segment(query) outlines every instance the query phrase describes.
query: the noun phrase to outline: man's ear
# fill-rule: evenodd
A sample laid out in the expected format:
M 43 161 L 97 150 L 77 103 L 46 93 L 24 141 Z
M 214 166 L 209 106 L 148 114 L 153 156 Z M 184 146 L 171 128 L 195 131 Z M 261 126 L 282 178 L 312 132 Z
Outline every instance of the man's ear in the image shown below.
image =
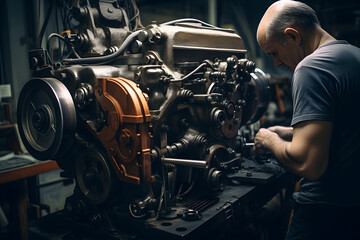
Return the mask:
M 300 45 L 302 39 L 301 38 L 300 32 L 297 29 L 293 28 L 286 28 L 284 31 L 285 38 L 286 37 L 292 39 L 296 44 Z

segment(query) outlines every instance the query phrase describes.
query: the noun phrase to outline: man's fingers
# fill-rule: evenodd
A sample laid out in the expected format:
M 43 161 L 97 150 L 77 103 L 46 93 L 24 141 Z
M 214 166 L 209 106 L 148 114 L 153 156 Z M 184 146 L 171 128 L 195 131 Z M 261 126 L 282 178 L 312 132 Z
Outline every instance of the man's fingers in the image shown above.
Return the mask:
M 263 147 L 261 143 L 257 142 L 255 143 L 254 144 L 253 151 L 255 154 L 256 155 L 262 155 L 266 153 L 266 149 Z

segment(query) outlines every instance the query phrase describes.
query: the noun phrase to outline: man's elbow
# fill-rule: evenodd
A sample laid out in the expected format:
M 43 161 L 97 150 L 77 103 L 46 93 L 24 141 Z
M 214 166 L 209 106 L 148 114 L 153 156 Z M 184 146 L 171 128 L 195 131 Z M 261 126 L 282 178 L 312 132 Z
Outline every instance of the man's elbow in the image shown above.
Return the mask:
M 310 154 L 309 151 L 300 150 L 295 151 L 290 143 L 285 149 L 286 157 L 292 162 L 294 172 L 300 176 L 308 180 L 313 181 L 318 180 L 325 172 L 327 168 L 328 162 L 328 156 L 320 154 Z

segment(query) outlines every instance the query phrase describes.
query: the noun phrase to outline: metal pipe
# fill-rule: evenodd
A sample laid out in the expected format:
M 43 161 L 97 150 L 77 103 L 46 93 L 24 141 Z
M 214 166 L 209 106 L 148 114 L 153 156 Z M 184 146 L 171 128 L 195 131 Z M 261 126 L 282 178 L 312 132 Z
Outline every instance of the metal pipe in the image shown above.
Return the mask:
M 124 54 L 129 46 L 132 42 L 132 41 L 136 40 L 140 31 L 141 30 L 139 30 L 130 34 L 125 40 L 120 47 L 119 50 L 109 55 L 100 56 L 96 57 L 90 57 L 78 59 L 64 59 L 63 61 L 64 63 L 69 65 L 74 64 L 95 64 L 107 62 L 115 59 L 120 56 Z
M 191 167 L 202 168 L 206 168 L 207 166 L 207 162 L 202 160 L 183 159 L 169 158 L 164 158 L 164 162 L 167 163 L 171 163 L 177 165 L 181 165 Z
M 217 0 L 208 0 L 208 19 L 209 23 L 216 26 L 217 24 Z

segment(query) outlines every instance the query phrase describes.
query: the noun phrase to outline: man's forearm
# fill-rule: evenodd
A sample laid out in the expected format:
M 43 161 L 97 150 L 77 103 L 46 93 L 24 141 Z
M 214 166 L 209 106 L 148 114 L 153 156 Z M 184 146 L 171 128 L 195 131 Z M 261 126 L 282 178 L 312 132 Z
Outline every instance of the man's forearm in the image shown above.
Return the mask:
M 297 124 L 296 128 L 293 129 L 293 136 L 291 141 L 284 140 L 274 131 L 267 129 L 261 128 L 255 136 L 254 143 L 255 153 L 259 154 L 262 152 L 256 150 L 263 150 L 264 148 L 270 150 L 280 162 L 281 162 L 288 168 L 298 175 L 310 180 L 315 180 L 323 175 L 327 168 L 329 156 L 329 149 L 332 131 L 332 123 L 324 121 L 308 121 Z
M 287 154 L 286 149 L 290 142 L 284 140 L 277 135 L 273 134 L 275 135 L 269 135 L 267 139 L 264 143 L 264 147 L 271 151 L 279 161 L 285 163 L 288 157 Z
M 269 135 L 267 141 L 266 139 L 265 144 L 264 146 L 273 153 L 276 159 L 283 164 L 290 170 L 299 175 L 301 175 L 301 172 L 302 162 L 299 161 L 291 157 L 291 156 L 288 151 L 288 147 L 289 147 L 291 143 L 290 141 L 286 141 L 278 136 L 279 135 L 273 134 L 275 135 Z
M 270 127 L 267 129 L 278 134 L 278 136 L 284 140 L 289 141 L 291 141 L 293 136 L 293 127 L 276 126 Z

